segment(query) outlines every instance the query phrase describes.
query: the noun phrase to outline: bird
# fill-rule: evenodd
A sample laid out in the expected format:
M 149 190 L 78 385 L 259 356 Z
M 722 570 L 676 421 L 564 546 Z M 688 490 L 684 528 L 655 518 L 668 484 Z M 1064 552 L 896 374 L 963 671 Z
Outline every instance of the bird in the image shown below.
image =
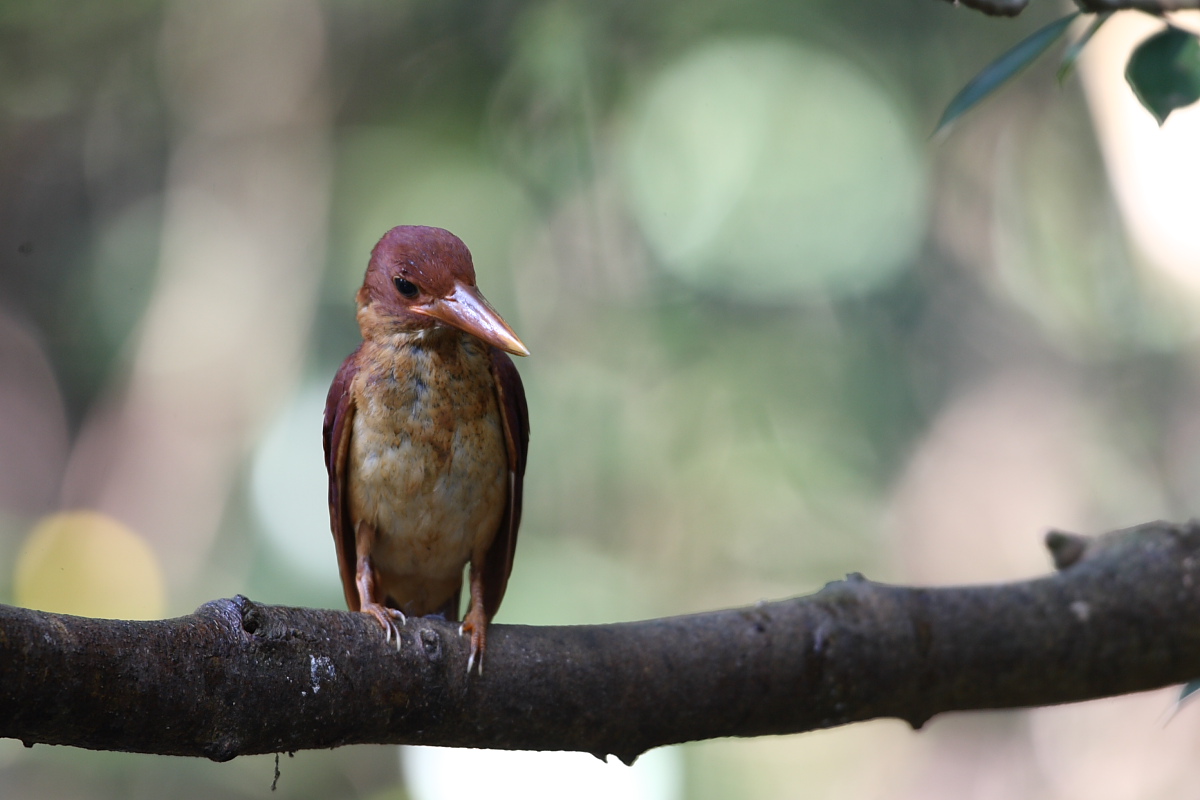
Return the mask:
M 329 478 L 329 509 L 341 580 L 348 609 L 371 615 L 399 650 L 406 615 L 438 615 L 455 622 L 458 618 L 464 569 L 468 564 L 468 608 L 458 632 L 469 637 L 468 674 L 477 665 L 481 675 L 488 627 L 503 598 L 511 571 L 520 518 L 529 434 L 528 410 L 522 382 L 510 355 L 527 356 L 530 351 L 478 290 L 470 251 L 458 237 L 443 228 L 398 225 L 385 233 L 372 250 L 356 303 L 362 342 L 338 369 L 328 393 L 323 423 L 324 456 Z

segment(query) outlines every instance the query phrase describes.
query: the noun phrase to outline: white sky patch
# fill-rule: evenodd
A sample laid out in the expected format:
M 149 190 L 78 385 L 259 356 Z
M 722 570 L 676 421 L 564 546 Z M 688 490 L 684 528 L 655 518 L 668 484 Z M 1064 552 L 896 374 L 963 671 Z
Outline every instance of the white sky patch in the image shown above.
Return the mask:
M 487 797 L 491 800 L 560 800 L 567 797 L 576 800 L 678 800 L 683 796 L 683 758 L 679 748 L 659 748 L 642 755 L 631 768 L 612 757 L 605 763 L 590 754 L 574 752 L 536 752 L 427 747 L 403 747 L 400 751 L 408 789 L 413 800 L 446 800 Z

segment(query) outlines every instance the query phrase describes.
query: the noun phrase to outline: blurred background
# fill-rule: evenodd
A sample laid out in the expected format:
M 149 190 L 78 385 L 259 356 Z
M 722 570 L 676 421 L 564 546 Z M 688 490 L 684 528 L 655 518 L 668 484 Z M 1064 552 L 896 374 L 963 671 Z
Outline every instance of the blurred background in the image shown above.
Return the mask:
M 0 4 L 0 601 L 53 610 L 130 619 L 185 614 L 206 600 L 241 592 L 263 603 L 343 606 L 327 518 L 319 429 L 325 392 L 338 364 L 358 343 L 352 299 L 375 239 L 396 223 L 446 226 L 473 249 L 480 286 L 534 353 L 521 363 L 533 434 L 520 546 L 500 623 L 593 623 L 700 611 L 808 593 L 852 570 L 886 581 L 939 584 L 1020 579 L 1050 568 L 1040 537 L 1049 526 L 1087 533 L 1200 512 L 1200 227 L 1195 221 L 1200 111 L 1178 111 L 1160 130 L 1121 79 L 1127 52 L 1162 23 L 1135 13 L 1118 14 L 1091 43 L 1076 75 L 1059 88 L 1050 57 L 933 142 L 928 136 L 951 95 L 991 59 L 1067 7 L 1042 1 L 1011 22 L 931 0 L 608 2 L 561 0 L 287 0 L 81 4 L 47 1 Z M 632 769 L 578 758 L 360 746 L 284 757 L 276 794 L 270 756 L 221 764 L 0 742 L 2 798 L 364 798 L 537 797 L 718 798 L 1173 798 L 1196 793 L 1200 713 L 1187 707 L 1166 725 L 1173 692 L 1051 709 L 938 717 L 919 734 L 888 720 L 800 736 L 698 743 L 651 752 Z

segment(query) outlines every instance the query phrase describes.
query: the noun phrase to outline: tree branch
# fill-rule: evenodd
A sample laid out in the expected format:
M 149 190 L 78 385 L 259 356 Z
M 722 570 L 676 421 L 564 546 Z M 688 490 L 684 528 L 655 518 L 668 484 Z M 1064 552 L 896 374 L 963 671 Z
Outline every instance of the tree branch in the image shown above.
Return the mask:
M 188 617 L 146 622 L 95 620 L 0 606 L 0 736 L 90 748 L 230 759 L 236 756 L 363 743 L 401 743 L 613 753 L 628 762 L 654 746 L 713 737 L 794 733 L 880 717 L 898 717 L 917 727 L 939 712 L 1055 704 L 1156 688 L 1200 675 L 1200 524 L 1153 523 L 1091 539 L 1052 532 L 1046 539 L 1061 571 L 1040 579 L 992 586 L 913 588 L 883 585 L 853 575 L 808 597 L 692 616 L 610 625 L 566 627 L 493 626 L 484 676 L 466 676 L 466 644 L 453 625 L 436 619 L 409 619 L 399 652 L 384 642 L 376 622 L 349 612 L 263 606 L 241 597 L 210 602 Z
M 1076 5 L 1086 13 L 1093 13 L 1122 10 L 1139 10 L 1155 14 L 1190 9 L 1200 8 L 1200 0 L 1075 0 Z M 1028 4 L 1029 0 L 946 0 L 955 5 L 962 5 L 991 16 L 1018 16 Z

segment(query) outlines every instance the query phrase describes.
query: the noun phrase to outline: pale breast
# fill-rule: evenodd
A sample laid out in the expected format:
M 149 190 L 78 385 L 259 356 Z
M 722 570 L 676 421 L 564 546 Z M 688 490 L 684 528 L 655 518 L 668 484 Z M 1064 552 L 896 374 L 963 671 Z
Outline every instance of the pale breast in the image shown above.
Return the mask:
M 378 538 L 371 552 L 384 592 L 415 613 L 430 613 L 447 600 L 425 595 L 445 593 L 450 585 L 456 595 L 463 566 L 472 558 L 482 558 L 498 527 L 506 500 L 507 458 L 488 353 L 476 339 L 455 332 L 438 340 L 414 343 L 397 337 L 396 343 L 368 345 L 379 349 L 363 362 L 376 366 L 358 373 L 351 388 L 356 404 L 349 454 L 348 497 L 352 524 L 365 521 L 375 526 Z

